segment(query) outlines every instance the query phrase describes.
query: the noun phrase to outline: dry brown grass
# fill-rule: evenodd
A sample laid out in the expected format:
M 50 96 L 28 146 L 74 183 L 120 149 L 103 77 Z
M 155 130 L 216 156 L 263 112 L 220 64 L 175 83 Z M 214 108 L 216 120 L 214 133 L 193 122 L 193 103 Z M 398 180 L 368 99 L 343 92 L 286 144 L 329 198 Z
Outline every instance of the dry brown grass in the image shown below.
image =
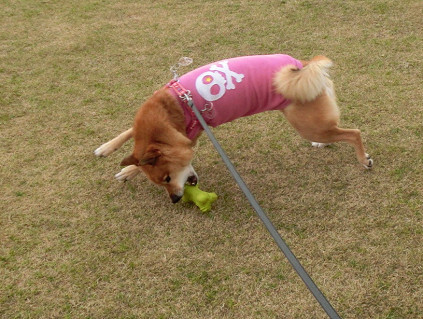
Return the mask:
M 142 178 L 122 185 L 113 179 L 119 162 L 131 146 L 103 161 L 93 157 L 92 150 L 129 126 L 138 104 L 170 78 L 169 66 L 182 56 L 194 57 L 194 67 L 226 57 L 239 55 L 284 52 L 303 59 L 322 53 L 336 61 L 333 76 L 338 92 L 344 127 L 360 127 L 376 166 L 372 172 L 363 171 L 356 162 L 351 147 L 340 144 L 323 150 L 313 149 L 293 132 L 283 118 L 270 113 L 239 120 L 213 130 L 287 243 L 343 318 L 423 318 L 422 196 L 423 183 L 421 50 L 422 46 L 422 3 L 416 0 L 394 1 L 212 1 L 15 1 L 7 0 L 0 3 L 0 169 L 1 187 L 0 222 L 0 316 L 4 318 L 325 318 L 322 310 L 287 263 L 235 185 L 205 135 L 200 140 L 195 166 L 202 179 L 202 189 L 218 192 L 219 199 L 211 213 L 203 214 L 189 204 L 172 205 L 164 193 Z

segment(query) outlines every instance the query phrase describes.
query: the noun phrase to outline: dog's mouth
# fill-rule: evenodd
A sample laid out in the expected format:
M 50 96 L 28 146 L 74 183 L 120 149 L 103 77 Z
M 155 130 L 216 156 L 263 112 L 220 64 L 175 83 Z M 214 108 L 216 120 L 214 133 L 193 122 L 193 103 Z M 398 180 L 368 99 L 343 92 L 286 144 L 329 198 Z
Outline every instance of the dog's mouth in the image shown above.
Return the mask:
M 193 173 L 189 173 L 193 175 L 189 175 L 185 183 L 185 185 L 195 186 L 198 182 L 198 178 L 195 172 Z M 183 187 L 179 192 L 175 193 L 169 193 L 169 195 L 173 203 L 177 203 L 183 196 L 184 190 Z
M 196 175 L 192 175 L 190 176 L 189 176 L 186 182 L 187 186 L 188 185 L 194 186 L 197 185 L 198 179 Z

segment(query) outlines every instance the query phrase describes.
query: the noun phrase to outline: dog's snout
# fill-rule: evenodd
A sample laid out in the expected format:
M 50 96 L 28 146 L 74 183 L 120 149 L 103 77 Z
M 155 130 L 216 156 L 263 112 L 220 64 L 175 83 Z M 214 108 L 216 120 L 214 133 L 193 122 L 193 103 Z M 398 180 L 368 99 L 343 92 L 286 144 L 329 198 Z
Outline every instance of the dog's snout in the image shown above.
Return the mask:
M 190 185 L 195 186 L 197 184 L 198 180 L 197 176 L 196 175 L 192 175 L 188 177 L 187 182 Z
M 170 194 L 170 197 L 172 201 L 172 203 L 177 203 L 182 197 L 182 196 L 174 194 Z

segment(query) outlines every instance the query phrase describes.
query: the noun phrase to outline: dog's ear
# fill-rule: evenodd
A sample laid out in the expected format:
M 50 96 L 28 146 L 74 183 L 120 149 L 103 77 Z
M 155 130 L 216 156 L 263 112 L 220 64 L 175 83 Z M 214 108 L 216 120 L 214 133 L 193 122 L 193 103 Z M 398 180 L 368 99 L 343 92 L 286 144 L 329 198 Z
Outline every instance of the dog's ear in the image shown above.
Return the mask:
M 123 159 L 120 164 L 121 166 L 138 165 L 136 166 L 140 165 L 138 160 L 131 154 Z
M 147 150 L 143 157 L 140 159 L 139 164 L 141 166 L 146 165 L 150 165 L 154 166 L 161 155 L 162 155 L 160 150 L 159 149 L 152 146 L 150 146 Z

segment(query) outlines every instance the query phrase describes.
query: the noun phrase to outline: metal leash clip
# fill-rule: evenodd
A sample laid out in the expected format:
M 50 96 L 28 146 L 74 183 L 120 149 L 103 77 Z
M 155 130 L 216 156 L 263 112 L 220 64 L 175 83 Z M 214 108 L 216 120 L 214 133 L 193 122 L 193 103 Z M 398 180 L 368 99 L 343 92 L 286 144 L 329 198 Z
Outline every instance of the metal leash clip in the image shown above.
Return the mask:
M 192 99 L 191 91 L 189 90 L 185 90 L 187 91 L 184 91 L 182 95 L 179 97 L 185 102 L 187 102 Z
M 215 116 L 215 111 L 214 106 L 212 102 L 207 102 L 200 111 L 204 117 L 210 120 L 214 118 Z

